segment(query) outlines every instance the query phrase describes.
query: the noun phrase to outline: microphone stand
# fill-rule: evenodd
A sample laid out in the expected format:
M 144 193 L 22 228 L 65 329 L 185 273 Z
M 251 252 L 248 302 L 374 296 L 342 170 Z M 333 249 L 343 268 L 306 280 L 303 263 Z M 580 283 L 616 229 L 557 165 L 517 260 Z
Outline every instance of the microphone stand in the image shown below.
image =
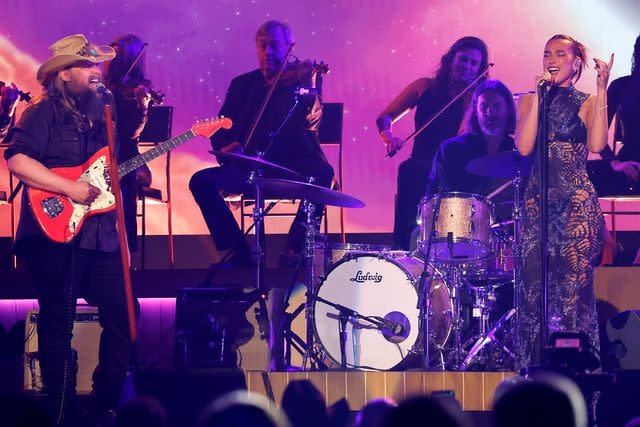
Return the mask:
M 549 276 L 549 261 L 548 257 L 549 253 L 548 240 L 548 143 L 547 139 L 548 127 L 548 92 L 544 86 L 538 92 L 539 99 L 538 124 L 537 141 L 540 176 L 540 227 L 541 285 L 540 294 L 541 298 L 540 305 L 541 320 L 540 341 L 540 361 L 542 362 L 544 358 L 544 350 L 547 342 L 548 330 L 548 298 Z
M 396 155 L 405 144 L 416 137 L 421 133 L 448 109 L 452 105 L 470 89 L 482 78 L 484 77 L 495 64 L 493 63 L 489 63 L 487 69 L 483 72 L 467 86 L 438 112 L 426 123 L 419 129 L 415 131 L 411 134 L 399 145 L 397 149 L 389 152 L 384 158 L 391 158 Z
M 375 316 L 367 316 L 360 314 L 354 310 L 339 304 L 327 300 L 317 295 L 316 295 L 314 299 L 325 304 L 330 306 L 339 311 L 339 332 L 341 361 L 341 369 L 347 369 L 346 354 L 346 345 L 347 335 L 346 328 L 349 318 L 354 318 L 366 321 L 374 325 L 378 330 L 388 329 L 390 321 L 386 321 Z M 394 333 L 392 329 L 390 332 Z
M 441 194 L 444 190 L 443 185 L 443 181 L 447 178 L 442 171 L 440 162 L 438 158 L 436 174 L 439 183 L 438 188 L 438 193 L 435 194 L 435 202 L 433 208 L 429 235 L 424 252 L 424 266 L 419 279 L 418 293 L 419 299 L 417 308 L 420 310 L 420 317 L 422 320 L 422 343 L 423 349 L 422 368 L 427 371 L 430 367 L 430 334 L 429 330 L 431 301 L 430 292 L 433 277 L 428 270 L 432 244 L 435 239 L 436 235 L 435 227 L 441 203 Z M 440 155 L 436 152 L 436 156 Z

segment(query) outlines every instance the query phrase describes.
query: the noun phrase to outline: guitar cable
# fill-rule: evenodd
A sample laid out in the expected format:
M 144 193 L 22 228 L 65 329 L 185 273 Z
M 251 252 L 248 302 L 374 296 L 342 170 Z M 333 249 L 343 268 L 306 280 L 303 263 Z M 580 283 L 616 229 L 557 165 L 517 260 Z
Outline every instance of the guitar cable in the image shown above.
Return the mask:
M 74 301 L 73 294 L 74 284 L 76 277 L 77 238 L 74 238 L 71 248 L 68 279 L 65 282 L 65 301 L 67 308 L 67 322 L 65 330 L 65 349 L 66 353 L 63 372 L 63 379 L 60 404 L 56 425 L 60 424 L 64 416 L 64 412 L 67 394 L 70 371 L 70 363 L 72 355 L 72 340 L 75 315 L 76 302 Z

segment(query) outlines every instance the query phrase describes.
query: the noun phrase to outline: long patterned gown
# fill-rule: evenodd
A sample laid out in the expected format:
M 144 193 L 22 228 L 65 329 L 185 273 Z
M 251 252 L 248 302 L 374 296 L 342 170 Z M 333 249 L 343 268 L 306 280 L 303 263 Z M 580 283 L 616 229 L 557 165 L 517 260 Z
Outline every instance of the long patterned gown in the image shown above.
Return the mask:
M 601 237 L 604 221 L 594 187 L 587 175 L 586 164 L 588 151 L 586 144 L 587 130 L 578 113 L 582 104 L 590 96 L 571 87 L 566 88 L 554 87 L 550 93 L 548 116 L 548 162 L 549 180 L 548 221 L 549 257 L 548 320 L 549 334 L 555 331 L 582 331 L 587 333 L 593 346 L 599 348 L 598 328 L 593 281 L 593 272 L 602 251 Z M 539 181 L 539 168 L 536 160 L 525 193 L 525 211 L 522 232 L 522 248 L 521 281 L 519 285 L 520 314 L 518 324 L 517 357 L 517 369 L 540 363 L 539 339 L 541 327 L 540 214 Z

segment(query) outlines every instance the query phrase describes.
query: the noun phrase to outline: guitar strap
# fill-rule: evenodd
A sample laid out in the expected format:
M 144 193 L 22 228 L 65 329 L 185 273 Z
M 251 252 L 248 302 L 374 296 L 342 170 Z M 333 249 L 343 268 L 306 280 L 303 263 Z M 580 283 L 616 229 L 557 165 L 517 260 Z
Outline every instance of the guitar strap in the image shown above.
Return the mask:
M 17 185 L 13 190 L 8 200 L 8 203 L 12 203 L 15 198 L 19 193 L 23 186 L 23 182 L 21 181 L 19 181 Z

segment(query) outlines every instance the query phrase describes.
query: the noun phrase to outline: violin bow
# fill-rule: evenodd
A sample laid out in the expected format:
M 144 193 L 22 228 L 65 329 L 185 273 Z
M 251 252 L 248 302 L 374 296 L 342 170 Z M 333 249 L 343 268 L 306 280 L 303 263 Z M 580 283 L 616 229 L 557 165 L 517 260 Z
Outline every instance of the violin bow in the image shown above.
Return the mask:
M 475 79 L 438 112 L 426 123 L 419 129 L 415 131 L 411 134 L 399 145 L 397 149 L 389 152 L 384 158 L 390 158 L 396 155 L 405 144 L 419 135 L 423 131 L 440 116 L 463 95 L 472 87 L 484 76 L 488 73 L 491 68 L 496 64 L 493 63 L 489 63 L 487 69 L 485 70 Z
M 270 87 L 264 100 L 260 108 L 256 118 L 253 123 L 250 131 L 248 135 L 244 144 L 245 151 L 249 146 L 254 133 L 257 126 L 273 93 L 278 82 L 288 62 L 288 60 L 291 55 L 295 42 L 292 42 L 289 46 L 287 53 L 279 70 L 274 81 Z
M 140 59 L 142 54 L 148 46 L 148 42 L 144 42 L 142 47 L 131 65 L 125 74 L 121 79 L 121 82 L 124 82 L 127 77 L 137 63 Z

